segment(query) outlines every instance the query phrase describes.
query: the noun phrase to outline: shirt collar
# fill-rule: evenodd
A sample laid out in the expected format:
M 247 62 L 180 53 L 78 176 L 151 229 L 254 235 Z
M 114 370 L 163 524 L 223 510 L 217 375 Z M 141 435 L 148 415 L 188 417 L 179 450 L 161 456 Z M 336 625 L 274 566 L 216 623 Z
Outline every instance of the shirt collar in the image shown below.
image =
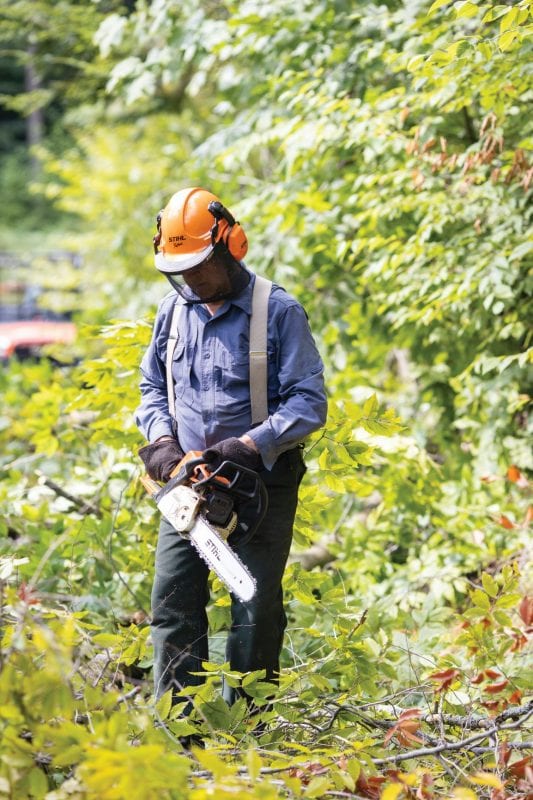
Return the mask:
M 245 288 L 237 297 L 230 300 L 229 303 L 235 305 L 246 313 L 251 317 L 252 309 L 253 288 L 255 281 L 255 273 L 250 273 L 251 277 L 248 284 Z

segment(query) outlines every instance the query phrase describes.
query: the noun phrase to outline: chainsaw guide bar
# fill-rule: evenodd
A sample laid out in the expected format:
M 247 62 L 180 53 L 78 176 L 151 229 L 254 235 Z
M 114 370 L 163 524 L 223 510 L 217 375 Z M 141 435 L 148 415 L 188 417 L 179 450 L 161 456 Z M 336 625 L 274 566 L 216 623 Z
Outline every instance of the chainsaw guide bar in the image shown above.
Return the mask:
M 251 600 L 255 593 L 256 587 L 256 582 L 249 572 L 247 568 L 225 541 L 220 538 L 215 530 L 201 517 L 198 517 L 189 537 L 191 542 L 201 557 L 210 568 L 230 590 L 244 602 Z
M 244 602 L 251 600 L 256 590 L 256 581 L 226 539 L 232 529 L 223 523 L 219 526 L 220 520 L 215 517 L 216 524 L 212 524 L 203 514 L 210 513 L 210 507 L 206 502 L 206 491 L 214 485 L 225 493 L 238 492 L 227 478 L 216 477 L 217 473 L 204 475 L 202 479 L 187 485 L 184 480 L 190 479 L 192 468 L 199 460 L 192 461 L 163 487 L 147 476 L 142 476 L 141 481 L 148 493 L 156 503 L 160 512 L 182 537 L 189 540 L 206 564 L 230 590 L 237 597 Z M 259 497 L 259 508 L 262 518 L 265 508 L 264 489 L 259 483 L 256 474 L 225 461 L 224 465 L 234 468 L 238 480 L 242 480 L 241 473 L 248 472 L 253 478 L 254 491 L 247 490 L 244 496 Z M 219 500 L 216 510 L 228 510 L 227 505 Z M 242 495 L 246 490 L 240 489 Z M 229 509 L 231 515 L 232 504 Z

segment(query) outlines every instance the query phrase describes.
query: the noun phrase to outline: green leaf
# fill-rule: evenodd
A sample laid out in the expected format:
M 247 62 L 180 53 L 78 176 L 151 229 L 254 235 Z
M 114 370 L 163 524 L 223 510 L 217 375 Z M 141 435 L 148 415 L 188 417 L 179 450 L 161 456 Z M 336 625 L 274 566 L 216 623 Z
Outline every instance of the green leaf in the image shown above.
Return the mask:
M 516 30 L 510 30 L 502 34 L 498 39 L 498 45 L 501 51 L 505 51 L 509 50 L 514 42 L 517 38 L 518 34 Z
M 480 10 L 478 6 L 474 3 L 466 0 L 466 2 L 456 3 L 454 5 L 454 10 L 456 18 L 471 18 L 478 15 Z
M 501 608 L 513 608 L 519 603 L 521 599 L 521 595 L 517 593 L 510 593 L 503 595 L 496 600 L 496 607 Z
M 94 643 L 104 648 L 112 648 L 120 646 L 123 638 L 119 635 L 108 633 L 98 633 L 92 637 Z
M 167 719 L 169 715 L 172 708 L 172 690 L 169 690 L 160 697 L 155 706 L 157 714 L 162 720 Z
M 324 481 L 328 488 L 332 490 L 341 494 L 345 492 L 345 484 L 343 480 L 331 472 L 327 472 L 324 476 Z
M 482 55 L 485 59 L 487 61 L 491 59 L 493 55 L 493 49 L 490 43 L 486 42 L 481 42 L 477 44 L 477 49 Z
M 533 241 L 524 241 L 516 246 L 512 251 L 509 256 L 509 261 L 519 260 L 533 250 Z
M 496 598 L 498 594 L 499 588 L 498 584 L 490 574 L 483 572 L 481 578 L 483 586 L 486 593 L 492 598 Z
M 256 781 L 260 775 L 260 771 L 262 766 L 262 762 L 260 757 L 255 749 L 251 748 L 246 751 L 246 763 L 249 775 L 252 781 Z
M 486 593 L 478 589 L 472 592 L 471 598 L 474 605 L 486 611 L 490 611 L 490 602 L 489 598 Z
M 32 797 L 36 800 L 42 800 L 48 792 L 48 781 L 43 771 L 39 768 L 35 768 L 30 771 L 27 779 Z
M 379 402 L 376 394 L 374 392 L 370 397 L 366 399 L 363 405 L 362 411 L 362 415 L 366 417 L 372 416 L 373 412 L 377 410 L 379 406 Z
M 492 612 L 495 619 L 499 624 L 506 627 L 508 626 L 512 626 L 512 620 L 510 616 L 500 609 L 496 608 Z
M 307 798 L 321 798 L 331 787 L 331 780 L 325 776 L 318 776 L 311 779 L 309 783 L 305 788 L 303 796 Z
M 449 5 L 450 1 L 451 0 L 434 0 L 427 13 L 429 17 L 433 14 L 439 9 L 447 5 Z
M 267 672 L 263 669 L 259 669 L 251 672 L 244 676 L 242 680 L 242 685 L 245 689 L 246 687 L 250 688 L 256 684 L 257 682 L 264 681 Z
M 329 453 L 327 449 L 324 449 L 321 453 L 318 459 L 318 465 L 320 469 L 325 470 L 329 468 Z
M 519 10 L 517 7 L 513 7 L 500 19 L 500 33 L 502 34 L 510 29 L 514 25 L 518 18 Z

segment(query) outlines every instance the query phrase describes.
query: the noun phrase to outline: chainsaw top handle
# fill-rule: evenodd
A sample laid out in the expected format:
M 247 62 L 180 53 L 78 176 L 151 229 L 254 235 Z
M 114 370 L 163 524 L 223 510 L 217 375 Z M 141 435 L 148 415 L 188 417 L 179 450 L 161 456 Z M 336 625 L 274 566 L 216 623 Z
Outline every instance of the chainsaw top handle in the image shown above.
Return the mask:
M 166 494 L 176 486 L 186 484 L 201 492 L 208 489 L 215 489 L 228 494 L 236 501 L 236 505 L 247 510 L 254 517 L 253 524 L 254 532 L 263 519 L 268 505 L 268 497 L 265 485 L 259 476 L 255 471 L 231 461 L 224 461 L 215 469 L 205 462 L 200 451 L 189 451 L 174 469 L 170 479 L 161 491 L 160 495 Z
M 245 500 L 253 500 L 263 489 L 266 497 L 266 487 L 256 472 L 248 468 L 228 460 L 224 461 L 214 470 L 200 455 L 189 458 L 185 457 L 175 469 L 171 478 L 164 488 L 169 488 L 172 482 L 172 486 L 189 483 L 197 489 L 201 487 L 208 486 L 226 491 L 238 498 Z

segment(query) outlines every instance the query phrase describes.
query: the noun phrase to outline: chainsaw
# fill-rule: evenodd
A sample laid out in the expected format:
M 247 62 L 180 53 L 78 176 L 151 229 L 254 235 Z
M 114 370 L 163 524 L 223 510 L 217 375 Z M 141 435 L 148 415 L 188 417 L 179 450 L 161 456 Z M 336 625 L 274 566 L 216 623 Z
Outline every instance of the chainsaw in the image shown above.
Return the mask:
M 181 536 L 189 540 L 202 558 L 233 594 L 247 602 L 253 597 L 256 587 L 256 581 L 241 561 L 233 548 L 250 540 L 265 515 L 268 499 L 264 483 L 254 471 L 226 460 L 213 470 L 205 463 L 199 451 L 189 451 L 172 472 L 169 480 L 164 487 L 146 475 L 141 478 L 141 482 L 156 504 L 162 514 Z

